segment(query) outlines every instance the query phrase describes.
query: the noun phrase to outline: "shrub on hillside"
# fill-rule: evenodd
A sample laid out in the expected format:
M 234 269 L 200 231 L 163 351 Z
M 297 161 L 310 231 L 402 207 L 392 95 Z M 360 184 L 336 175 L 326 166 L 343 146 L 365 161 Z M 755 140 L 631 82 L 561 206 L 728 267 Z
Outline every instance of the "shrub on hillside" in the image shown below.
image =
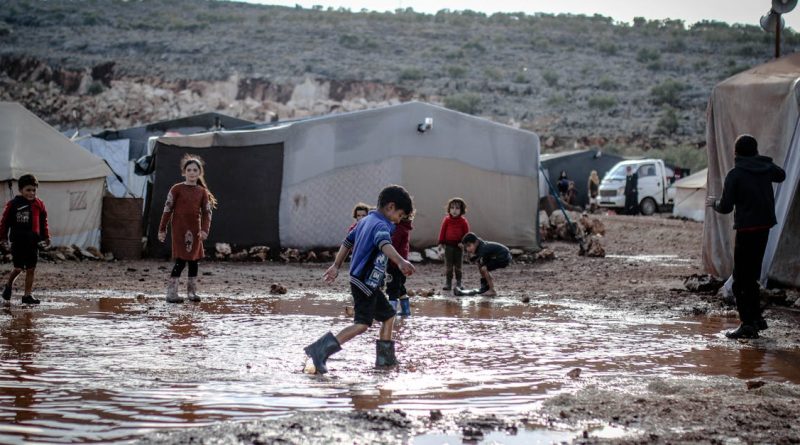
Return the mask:
M 542 76 L 545 82 L 549 87 L 553 87 L 557 86 L 559 78 L 558 74 L 554 71 L 551 70 L 547 70 L 542 73 Z
M 589 107 L 597 109 L 604 111 L 609 109 L 616 105 L 616 99 L 612 96 L 594 96 L 588 99 L 588 103 Z
M 651 100 L 656 105 L 664 105 L 664 104 L 679 108 L 681 100 L 681 93 L 688 88 L 682 82 L 671 79 L 669 79 L 655 86 L 651 89 Z
M 671 135 L 676 133 L 679 127 L 679 122 L 676 110 L 668 105 L 664 107 L 657 123 L 656 130 L 657 133 L 667 135 Z
M 480 98 L 477 94 L 469 93 L 461 93 L 448 96 L 444 99 L 444 106 L 447 108 L 469 114 L 477 114 L 480 110 Z

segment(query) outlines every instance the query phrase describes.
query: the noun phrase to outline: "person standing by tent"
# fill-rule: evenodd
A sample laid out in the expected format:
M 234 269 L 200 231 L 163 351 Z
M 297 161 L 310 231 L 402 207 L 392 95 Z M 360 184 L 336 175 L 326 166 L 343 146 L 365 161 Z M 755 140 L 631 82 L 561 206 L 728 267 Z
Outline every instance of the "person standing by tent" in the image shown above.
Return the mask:
M 38 246 L 49 246 L 50 240 L 47 213 L 44 203 L 36 195 L 39 184 L 36 178 L 30 174 L 25 174 L 20 177 L 18 181 L 19 194 L 6 204 L 0 222 L 0 241 L 4 244 L 8 243 L 10 233 L 12 259 L 14 268 L 10 274 L 1 297 L 8 302 L 11 297 L 14 282 L 24 269 L 26 273 L 24 292 L 21 303 L 28 304 L 39 304 L 41 301 L 32 296 L 33 283 L 38 259 Z
M 413 201 L 404 187 L 396 185 L 391 185 L 384 188 L 379 194 L 377 210 L 371 211 L 347 236 L 340 247 L 333 264 L 324 272 L 323 279 L 330 284 L 337 278 L 339 269 L 350 251 L 353 250 L 349 276 L 351 291 L 354 301 L 354 317 L 353 324 L 343 329 L 335 337 L 330 331 L 303 349 L 305 353 L 312 361 L 314 370 L 308 366 L 305 372 L 323 374 L 327 373 L 326 360 L 333 354 L 341 350 L 341 345 L 368 330 L 375 319 L 382 323 L 376 346 L 376 367 L 392 366 L 396 365 L 395 346 L 392 340 L 393 323 L 396 313 L 380 289 L 383 284 L 387 260 L 394 262 L 405 276 L 411 275 L 415 270 L 413 265 L 401 257 L 392 245 L 391 235 L 395 224 L 399 223 L 404 217 L 413 213 Z
M 563 202 L 567 202 L 567 197 L 569 186 L 569 179 L 567 174 L 565 170 L 562 170 L 559 175 L 558 182 L 557 180 L 556 186 L 560 196 L 559 197 Z
M 464 215 L 466 212 L 466 203 L 462 198 L 454 197 L 449 200 L 445 208 L 447 213 L 442 221 L 438 241 L 439 248 L 444 250 L 444 254 L 446 274 L 446 280 L 442 290 L 452 290 L 452 285 L 453 275 L 455 274 L 457 288 L 462 287 L 462 259 L 463 255 L 461 241 L 464 235 L 470 231 L 469 223 Z
M 771 227 L 777 224 L 772 182 L 784 182 L 786 176 L 785 171 L 773 163 L 771 158 L 758 155 L 757 142 L 753 136 L 744 133 L 735 140 L 735 164 L 733 169 L 726 175 L 721 199 L 714 196 L 707 196 L 707 205 L 719 213 L 728 214 L 735 209 L 734 218 L 735 239 L 734 252 L 733 291 L 741 323 L 738 328 L 725 334 L 729 338 L 758 338 L 758 331 L 768 328 L 761 312 L 759 297 L 760 290 L 758 281 L 761 273 L 761 267 Z
M 626 180 L 624 194 L 625 192 L 625 214 L 630 215 L 635 215 L 639 213 L 638 202 L 638 175 L 629 164 L 626 168 Z
M 588 179 L 587 184 L 587 193 L 589 197 L 589 211 L 593 212 L 597 209 L 598 203 L 598 199 L 600 180 L 598 174 L 596 170 L 592 170 Z
M 389 301 L 395 311 L 397 311 L 399 303 L 401 316 L 411 316 L 409 297 L 405 286 L 406 278 L 396 263 L 390 261 L 387 270 L 388 275 L 387 280 L 386 290 Z M 413 229 L 412 222 L 412 216 L 406 216 L 397 224 L 391 237 L 393 246 L 398 253 L 403 259 L 407 259 L 410 248 L 410 233 Z
M 184 301 L 178 294 L 178 286 L 180 275 L 188 262 L 189 268 L 188 273 L 187 296 L 190 301 L 199 302 L 200 298 L 197 294 L 198 261 L 204 257 L 203 241 L 207 239 L 211 224 L 212 210 L 218 202 L 207 186 L 204 176 L 204 163 L 198 156 L 185 155 L 181 162 L 181 171 L 186 181 L 172 185 L 167 197 L 159 228 L 158 239 L 163 243 L 166 239 L 167 226 L 171 223 L 172 229 L 172 238 L 171 249 L 175 264 L 171 272 L 167 288 L 166 301 L 170 303 L 180 303 Z

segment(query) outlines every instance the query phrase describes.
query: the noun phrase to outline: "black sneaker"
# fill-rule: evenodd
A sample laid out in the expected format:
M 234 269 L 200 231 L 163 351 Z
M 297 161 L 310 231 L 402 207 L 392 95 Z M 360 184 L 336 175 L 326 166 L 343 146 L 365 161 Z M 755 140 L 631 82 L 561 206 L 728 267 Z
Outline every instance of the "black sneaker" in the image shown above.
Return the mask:
M 5 285 L 2 294 L 2 298 L 7 301 L 11 300 L 12 293 L 12 289 L 9 285 Z
M 725 334 L 726 337 L 732 339 L 754 339 L 759 338 L 758 332 L 757 328 L 751 325 L 742 323 L 736 330 L 727 332 Z
M 22 297 L 22 303 L 25 304 L 40 304 L 40 300 L 39 300 L 35 298 L 31 295 L 26 295 Z

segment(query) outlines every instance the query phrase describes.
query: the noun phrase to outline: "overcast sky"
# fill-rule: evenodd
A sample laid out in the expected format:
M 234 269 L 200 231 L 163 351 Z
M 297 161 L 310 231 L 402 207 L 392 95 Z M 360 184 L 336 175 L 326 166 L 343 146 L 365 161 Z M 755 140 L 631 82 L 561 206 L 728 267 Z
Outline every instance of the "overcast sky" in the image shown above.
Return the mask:
M 759 18 L 770 10 L 772 0 L 641 0 L 637 2 L 630 0 L 463 0 L 456 1 L 448 0 L 257 0 L 246 0 L 256 3 L 292 6 L 299 4 L 305 8 L 317 5 L 348 8 L 355 12 L 364 9 L 379 11 L 384 11 L 410 7 L 419 12 L 433 13 L 441 9 L 460 10 L 469 9 L 488 13 L 501 12 L 526 12 L 567 13 L 592 15 L 596 13 L 613 18 L 618 21 L 631 22 L 634 17 L 640 16 L 649 19 L 682 19 L 689 25 L 701 20 L 715 20 L 730 23 L 744 23 L 758 26 Z M 795 30 L 800 30 L 800 8 L 783 16 L 787 25 Z

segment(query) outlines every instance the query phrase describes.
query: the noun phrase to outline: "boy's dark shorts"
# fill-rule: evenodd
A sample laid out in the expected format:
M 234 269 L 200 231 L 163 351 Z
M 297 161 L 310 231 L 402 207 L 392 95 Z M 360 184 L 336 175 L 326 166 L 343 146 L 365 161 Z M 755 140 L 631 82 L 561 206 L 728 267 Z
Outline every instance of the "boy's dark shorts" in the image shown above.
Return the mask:
M 11 247 L 12 260 L 14 268 L 21 269 L 32 269 L 36 268 L 38 261 L 38 248 L 36 244 L 16 242 L 12 242 Z
M 485 261 L 481 261 L 481 266 L 485 266 L 489 272 L 506 267 L 511 263 L 511 255 L 503 258 L 492 258 Z
M 407 293 L 406 286 L 405 288 L 406 277 L 398 268 L 390 267 L 388 271 L 389 273 L 386 278 L 388 282 L 386 288 L 387 294 L 390 301 L 398 299 Z
M 378 289 L 373 290 L 371 295 L 368 295 L 357 286 L 351 282 L 351 292 L 354 299 L 354 323 L 371 326 L 374 319 L 383 322 L 390 319 L 397 314 L 388 301 L 385 295 Z

